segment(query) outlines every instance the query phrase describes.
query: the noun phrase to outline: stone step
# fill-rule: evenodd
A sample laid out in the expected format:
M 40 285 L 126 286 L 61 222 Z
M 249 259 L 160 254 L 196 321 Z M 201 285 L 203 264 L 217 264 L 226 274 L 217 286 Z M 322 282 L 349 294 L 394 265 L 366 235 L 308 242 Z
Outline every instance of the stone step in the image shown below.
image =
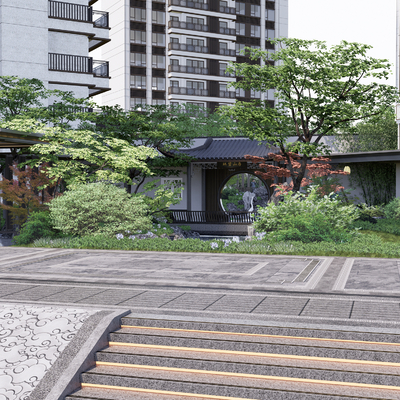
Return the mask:
M 353 333 L 344 329 L 324 329 L 288 327 L 230 324 L 124 317 L 121 328 L 109 334 L 109 346 L 96 354 L 96 366 L 81 375 L 82 389 L 66 397 L 67 400 L 176 400 L 203 399 L 238 400 L 242 399 L 277 400 L 400 399 L 400 336 L 393 332 L 388 334 L 377 331 Z
M 184 369 L 147 366 L 136 366 L 123 364 L 119 366 L 98 365 L 93 369 L 82 374 L 82 387 L 86 384 L 95 385 L 100 385 L 104 387 L 115 387 L 150 390 L 157 390 L 173 392 L 190 393 L 207 396 L 220 396 L 253 399 L 270 399 L 276 391 L 285 392 L 286 399 L 295 396 L 299 397 L 299 393 L 306 393 L 317 395 L 348 397 L 361 397 L 375 399 L 400 399 L 400 387 L 320 380 L 263 376 L 258 375 Z
M 400 364 L 386 365 L 390 363 L 356 363 L 337 360 L 331 361 L 324 359 L 314 359 L 305 357 L 302 359 L 269 357 L 265 355 L 258 356 L 245 353 L 241 354 L 217 353 L 212 351 L 206 352 L 191 351 L 187 349 L 135 348 L 124 346 L 110 346 L 109 348 L 97 353 L 96 357 L 97 361 L 109 363 L 164 367 L 184 368 L 189 369 L 235 373 L 247 373 L 257 375 L 292 377 L 303 379 L 313 379 L 374 384 L 395 386 L 400 385 Z
M 154 329 L 140 329 L 124 327 L 108 336 L 111 344 L 137 344 L 157 346 L 165 346 L 183 348 L 191 348 L 228 351 L 237 351 L 251 353 L 262 353 L 282 355 L 347 359 L 400 363 L 400 346 L 396 344 L 383 344 L 363 342 L 345 342 L 338 340 L 315 340 L 305 338 L 260 336 L 212 334 L 208 332 L 196 331 L 173 331 Z

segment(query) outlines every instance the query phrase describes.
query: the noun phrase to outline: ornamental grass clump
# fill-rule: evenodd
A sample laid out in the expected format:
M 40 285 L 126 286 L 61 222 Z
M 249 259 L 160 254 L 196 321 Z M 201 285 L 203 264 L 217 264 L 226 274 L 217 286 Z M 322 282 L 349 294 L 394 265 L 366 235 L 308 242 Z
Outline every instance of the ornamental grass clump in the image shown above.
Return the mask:
M 76 186 L 51 202 L 49 206 L 52 220 L 55 228 L 61 230 L 63 233 L 75 236 L 100 235 L 105 235 L 110 237 L 126 231 L 134 232 L 140 229 L 150 229 L 152 226 L 151 216 L 148 215 L 148 209 L 141 195 L 130 195 L 125 190 L 114 185 L 99 182 L 99 183 L 82 184 Z
M 272 202 L 266 207 L 259 209 L 259 218 L 254 222 L 254 226 L 257 232 L 267 232 L 265 238 L 269 241 L 275 242 L 292 240 L 306 243 L 326 241 L 327 242 L 346 242 L 351 241 L 357 231 L 350 229 L 351 223 L 358 218 L 359 212 L 354 205 L 345 205 L 334 194 L 321 197 L 318 191 L 318 187 L 311 187 L 307 194 L 289 192 L 283 195 L 284 201 L 277 205 Z

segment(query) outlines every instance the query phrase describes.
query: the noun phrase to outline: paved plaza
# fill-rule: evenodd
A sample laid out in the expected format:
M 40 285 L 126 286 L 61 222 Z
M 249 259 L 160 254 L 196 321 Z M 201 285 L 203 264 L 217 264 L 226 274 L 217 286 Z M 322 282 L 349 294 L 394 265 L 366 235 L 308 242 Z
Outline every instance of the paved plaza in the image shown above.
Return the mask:
M 10 399 L 10 393 L 17 393 L 17 398 L 30 393 L 63 352 L 67 345 L 80 331 L 86 320 L 98 318 L 101 313 L 128 312 L 140 316 L 171 317 L 176 319 L 263 323 L 298 326 L 346 327 L 355 331 L 371 330 L 387 332 L 400 331 L 400 260 L 356 258 L 247 255 L 231 254 L 143 252 L 2 247 L 0 251 L 0 322 L 2 326 L 0 353 L 1 376 L 0 399 Z

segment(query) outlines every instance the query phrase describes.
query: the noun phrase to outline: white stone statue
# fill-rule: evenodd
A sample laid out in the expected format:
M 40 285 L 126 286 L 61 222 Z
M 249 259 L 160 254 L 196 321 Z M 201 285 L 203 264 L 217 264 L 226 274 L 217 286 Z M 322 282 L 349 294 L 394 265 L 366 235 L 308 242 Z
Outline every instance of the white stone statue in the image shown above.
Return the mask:
M 253 200 L 256 194 L 249 191 L 247 191 L 243 194 L 244 209 L 248 212 L 252 212 L 253 210 Z

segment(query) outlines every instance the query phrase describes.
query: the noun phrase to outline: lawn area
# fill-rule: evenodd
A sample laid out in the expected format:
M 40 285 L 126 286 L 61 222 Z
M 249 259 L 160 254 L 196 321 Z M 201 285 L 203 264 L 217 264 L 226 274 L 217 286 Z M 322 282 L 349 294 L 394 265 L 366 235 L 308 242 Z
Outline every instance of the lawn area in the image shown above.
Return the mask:
M 106 237 L 101 235 L 71 238 L 48 239 L 44 238 L 36 240 L 32 246 L 39 247 L 73 248 L 86 249 L 130 250 L 137 251 L 159 251 L 192 252 L 223 253 L 283 255 L 324 256 L 396 258 L 400 258 L 400 236 L 381 232 L 362 231 L 350 242 L 345 243 L 323 242 L 305 243 L 298 241 L 289 241 L 272 243 L 264 239 L 259 240 L 255 238 L 242 242 L 229 241 L 223 240 L 203 241 L 199 239 L 186 239 L 172 240 L 165 238 L 132 239 L 125 237 L 121 239 Z

